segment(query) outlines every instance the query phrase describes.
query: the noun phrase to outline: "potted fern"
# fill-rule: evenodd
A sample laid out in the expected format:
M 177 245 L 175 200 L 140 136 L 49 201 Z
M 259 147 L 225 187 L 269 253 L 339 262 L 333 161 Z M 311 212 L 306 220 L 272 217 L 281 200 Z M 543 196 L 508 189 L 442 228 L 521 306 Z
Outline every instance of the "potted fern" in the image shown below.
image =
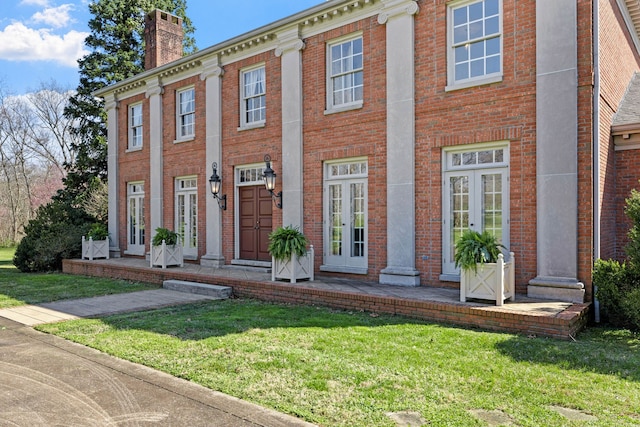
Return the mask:
M 467 298 L 495 300 L 497 305 L 502 305 L 507 298 L 515 299 L 515 254 L 511 251 L 509 262 L 505 261 L 501 249 L 507 249 L 499 243 L 497 238 L 486 230 L 481 233 L 473 230 L 465 230 L 455 245 L 455 265 L 461 269 L 460 296 L 461 302 L 465 302 Z
M 102 223 L 93 223 L 89 229 L 86 236 L 82 236 L 82 259 L 87 259 L 92 260 L 96 258 L 104 258 L 109 259 L 109 234 L 106 225 Z
M 272 257 L 272 280 L 281 279 L 288 280 L 292 283 L 296 283 L 300 279 L 308 279 L 312 281 L 314 278 L 314 252 L 313 245 L 307 250 L 308 239 L 297 227 L 289 226 L 284 227 L 280 227 L 270 233 L 268 250 Z
M 152 240 L 150 258 L 151 267 L 158 266 L 165 268 L 172 265 L 177 265 L 182 267 L 184 265 L 183 256 L 183 248 L 179 241 L 179 235 L 175 232 L 166 228 L 160 227 L 155 230 L 155 234 Z

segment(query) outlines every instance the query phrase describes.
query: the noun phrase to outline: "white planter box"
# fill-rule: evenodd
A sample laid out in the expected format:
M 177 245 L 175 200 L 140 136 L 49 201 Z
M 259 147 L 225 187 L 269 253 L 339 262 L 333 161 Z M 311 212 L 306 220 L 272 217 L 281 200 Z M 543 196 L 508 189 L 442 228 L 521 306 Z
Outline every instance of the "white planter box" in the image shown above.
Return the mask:
M 94 240 L 90 237 L 87 241 L 83 235 L 82 240 L 82 259 L 87 259 L 92 260 L 96 258 L 104 258 L 109 259 L 109 239 L 107 238 L 103 240 Z
M 490 300 L 496 301 L 496 305 L 501 306 L 507 298 L 515 301 L 515 254 L 511 251 L 509 263 L 504 261 L 504 257 L 501 253 L 497 263 L 477 264 L 477 272 L 464 270 L 461 271 L 460 294 L 460 301 L 465 302 L 467 298 Z
M 310 248 L 304 256 L 300 257 L 294 256 L 287 260 L 277 260 L 272 257 L 272 281 L 279 279 L 289 280 L 291 283 L 295 283 L 300 279 L 308 279 L 313 282 L 314 278 L 314 252 L 313 245 L 310 245 Z
M 164 239 L 161 246 L 151 246 L 150 257 L 150 267 L 159 266 L 163 268 L 175 265 L 182 267 L 184 266 L 183 253 L 183 248 L 181 244 L 171 245 L 166 245 Z

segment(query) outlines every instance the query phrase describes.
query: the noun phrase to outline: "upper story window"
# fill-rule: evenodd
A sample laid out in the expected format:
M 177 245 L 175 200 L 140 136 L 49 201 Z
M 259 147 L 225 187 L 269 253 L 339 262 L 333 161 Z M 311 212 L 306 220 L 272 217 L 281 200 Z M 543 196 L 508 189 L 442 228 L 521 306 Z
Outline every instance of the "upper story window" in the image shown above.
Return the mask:
M 448 89 L 454 89 L 496 82 L 502 80 L 502 41 L 501 0 L 470 1 L 453 3 L 449 8 L 448 24 L 450 49 L 448 58 L 449 66 L 449 84 Z
M 241 74 L 241 127 L 250 126 L 264 123 L 266 118 L 266 96 L 265 73 L 265 66 L 244 71 Z
M 362 37 L 356 37 L 348 40 L 344 40 L 330 44 L 328 48 L 328 96 L 327 98 L 328 110 L 347 108 L 357 108 L 361 106 L 363 101 L 363 41 Z
M 177 139 L 182 139 L 195 136 L 195 88 L 188 88 L 177 92 Z
M 141 148 L 143 143 L 143 126 L 142 109 L 142 105 L 140 102 L 139 104 L 131 105 L 129 108 L 129 144 L 128 149 L 133 150 Z

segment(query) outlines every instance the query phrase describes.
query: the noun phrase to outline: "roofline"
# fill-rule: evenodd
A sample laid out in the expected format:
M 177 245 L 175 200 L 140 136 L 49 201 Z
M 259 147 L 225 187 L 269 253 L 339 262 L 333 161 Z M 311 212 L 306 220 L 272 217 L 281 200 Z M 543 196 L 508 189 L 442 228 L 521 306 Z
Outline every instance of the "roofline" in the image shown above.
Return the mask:
M 640 0 L 617 0 L 617 3 L 633 40 L 637 52 L 640 54 Z
M 155 68 L 147 70 L 121 81 L 95 91 L 92 95 L 100 97 L 113 92 L 134 82 L 148 78 L 168 70 L 185 65 L 192 64 L 202 58 L 238 44 L 249 39 L 254 39 L 261 35 L 273 32 L 273 30 L 296 23 L 312 15 L 320 13 L 324 10 L 334 8 L 343 4 L 354 3 L 360 3 L 364 0 L 327 0 L 317 5 L 245 33 L 206 48 L 202 50 Z

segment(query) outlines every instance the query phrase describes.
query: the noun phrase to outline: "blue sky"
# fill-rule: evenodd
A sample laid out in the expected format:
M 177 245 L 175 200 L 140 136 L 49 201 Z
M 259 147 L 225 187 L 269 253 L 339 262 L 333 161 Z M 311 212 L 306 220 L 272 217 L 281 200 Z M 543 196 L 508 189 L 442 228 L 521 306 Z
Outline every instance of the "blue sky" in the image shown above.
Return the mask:
M 88 11 L 89 0 L 0 0 L 0 89 L 15 95 L 27 93 L 37 89 L 41 83 L 53 79 L 65 88 L 75 89 L 78 83 L 78 70 L 76 61 L 87 53 L 82 41 L 88 34 L 87 22 L 91 17 Z M 319 4 L 323 0 L 187 0 L 187 13 L 196 27 L 195 37 L 199 50 Z

